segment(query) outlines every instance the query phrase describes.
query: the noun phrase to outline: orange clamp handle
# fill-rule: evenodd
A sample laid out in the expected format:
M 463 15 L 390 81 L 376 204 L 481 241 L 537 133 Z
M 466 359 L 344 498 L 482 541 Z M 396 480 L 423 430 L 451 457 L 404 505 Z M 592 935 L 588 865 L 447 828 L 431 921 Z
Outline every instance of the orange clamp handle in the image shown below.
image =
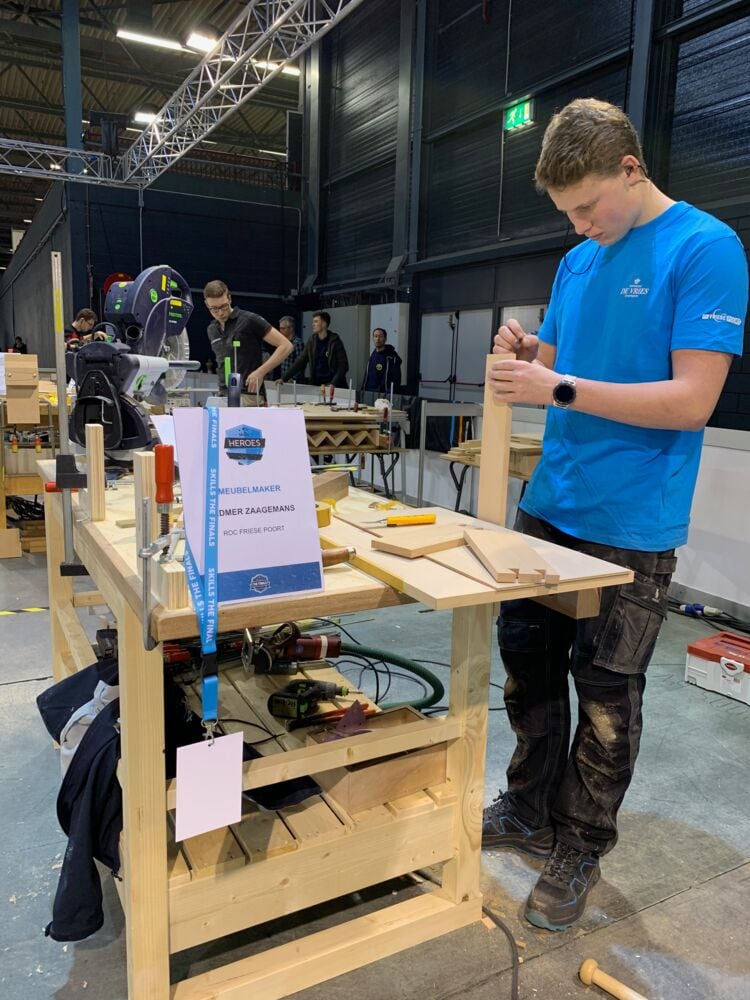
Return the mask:
M 62 488 L 57 487 L 56 483 L 52 482 L 47 482 L 44 484 L 45 492 L 48 493 L 61 493 L 63 492 Z M 71 493 L 75 493 L 79 492 L 77 488 L 71 488 L 70 491 Z
M 174 449 L 172 445 L 159 444 L 154 447 L 155 463 L 155 481 L 156 485 L 155 500 L 156 504 L 169 504 L 173 502 L 174 464 Z

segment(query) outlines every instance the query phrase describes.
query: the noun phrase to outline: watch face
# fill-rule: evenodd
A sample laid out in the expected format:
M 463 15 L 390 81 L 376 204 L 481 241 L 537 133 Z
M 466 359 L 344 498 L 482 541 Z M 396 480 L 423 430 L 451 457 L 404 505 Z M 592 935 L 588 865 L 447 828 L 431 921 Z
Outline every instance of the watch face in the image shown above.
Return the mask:
M 553 393 L 555 401 L 560 405 L 566 406 L 574 401 L 576 394 L 575 386 L 565 382 L 560 382 L 555 388 Z

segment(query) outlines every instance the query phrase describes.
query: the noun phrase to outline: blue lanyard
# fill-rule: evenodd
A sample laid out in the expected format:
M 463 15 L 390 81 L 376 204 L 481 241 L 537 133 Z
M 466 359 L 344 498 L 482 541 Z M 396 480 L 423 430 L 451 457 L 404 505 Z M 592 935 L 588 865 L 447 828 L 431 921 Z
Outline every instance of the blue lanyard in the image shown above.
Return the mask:
M 202 703 L 204 724 L 212 724 L 218 720 L 218 679 L 216 657 L 218 574 L 219 418 L 217 407 L 206 407 L 205 412 L 208 418 L 204 523 L 204 578 L 200 578 L 187 538 L 185 544 L 184 566 L 200 630 L 203 666 L 202 677 Z

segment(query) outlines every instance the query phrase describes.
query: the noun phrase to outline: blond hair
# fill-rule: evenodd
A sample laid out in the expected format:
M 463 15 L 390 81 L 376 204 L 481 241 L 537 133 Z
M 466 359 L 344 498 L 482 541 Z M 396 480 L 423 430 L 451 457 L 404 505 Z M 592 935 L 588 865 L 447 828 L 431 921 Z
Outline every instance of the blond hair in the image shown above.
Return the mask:
M 543 138 L 541 151 L 535 170 L 536 189 L 542 193 L 552 189 L 562 189 L 578 183 L 589 174 L 610 176 L 617 172 L 624 156 L 631 155 L 646 169 L 640 141 L 635 128 L 625 113 L 615 105 L 595 99 L 576 99 L 554 115 L 548 125 Z

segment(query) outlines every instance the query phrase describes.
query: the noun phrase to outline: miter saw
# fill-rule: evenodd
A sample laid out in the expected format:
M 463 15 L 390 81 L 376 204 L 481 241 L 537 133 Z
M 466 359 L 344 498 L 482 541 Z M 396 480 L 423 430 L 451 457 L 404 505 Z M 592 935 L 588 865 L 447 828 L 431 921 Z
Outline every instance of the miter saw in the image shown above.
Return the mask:
M 76 385 L 76 401 L 71 414 L 69 432 L 71 440 L 84 446 L 86 423 L 101 424 L 104 431 L 104 448 L 108 454 L 133 451 L 151 444 L 151 433 L 144 408 L 148 403 L 165 404 L 168 389 L 177 388 L 187 369 L 198 369 L 199 363 L 190 361 L 186 323 L 194 308 L 189 287 L 180 274 L 168 265 L 157 265 L 147 269 L 132 281 L 115 282 L 108 290 L 104 308 L 104 322 L 99 326 L 108 334 L 110 342 L 94 341 L 66 355 L 66 374 Z

